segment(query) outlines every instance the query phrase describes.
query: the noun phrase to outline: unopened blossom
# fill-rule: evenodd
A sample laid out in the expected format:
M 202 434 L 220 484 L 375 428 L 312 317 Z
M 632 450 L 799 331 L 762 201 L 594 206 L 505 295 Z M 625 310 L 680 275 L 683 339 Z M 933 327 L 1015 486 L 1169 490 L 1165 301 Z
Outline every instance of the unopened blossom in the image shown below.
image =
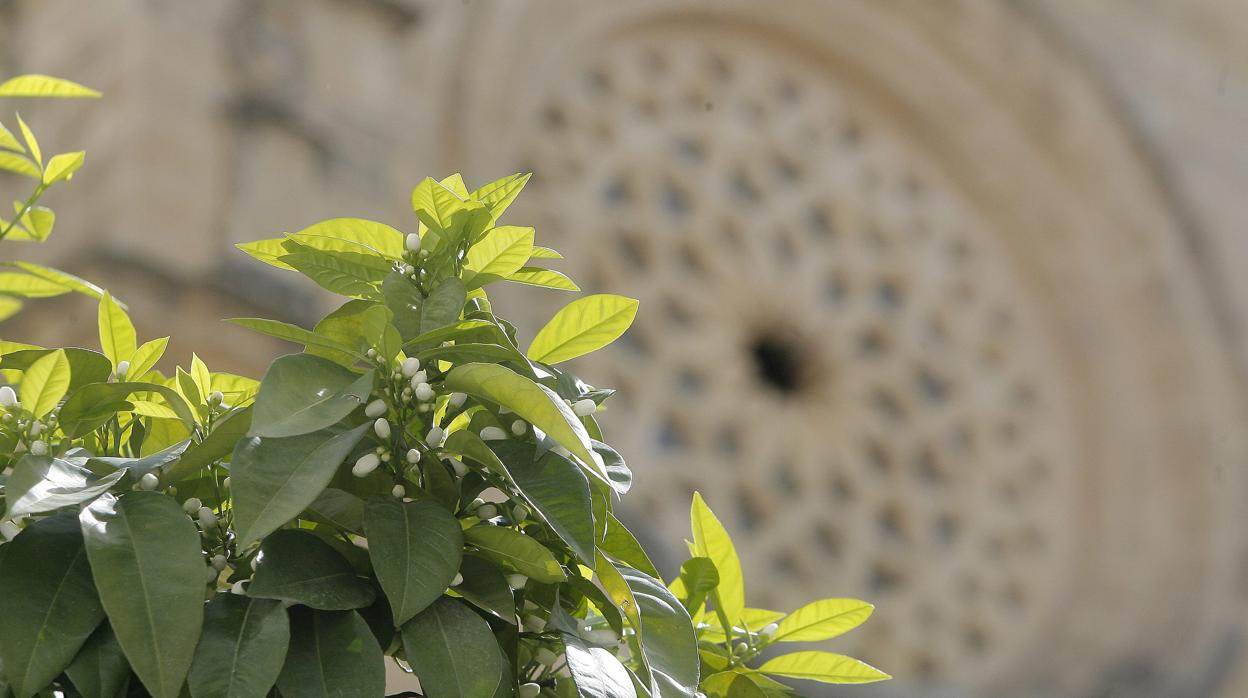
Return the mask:
M 481 429 L 480 434 L 480 439 L 487 441 L 503 440 L 507 438 L 507 434 L 501 428 L 494 426 L 486 426 Z
M 0 387 L 0 405 L 6 409 L 10 409 L 17 406 L 19 403 L 17 395 L 14 389 L 8 385 Z
M 587 416 L 594 413 L 597 407 L 595 402 L 592 399 L 587 398 L 576 401 L 572 406 L 572 409 L 575 415 L 580 417 Z
M 418 233 L 408 233 L 405 239 L 405 246 L 408 251 L 415 252 L 419 251 L 421 247 L 421 239 Z
M 408 450 L 405 457 L 407 462 L 411 464 L 417 464 L 421 459 L 421 452 L 417 449 L 413 448 Z
M 434 398 L 435 392 L 429 384 L 421 381 L 414 389 L 414 394 L 418 401 L 428 401 Z
M 356 477 L 365 477 L 375 471 L 379 466 L 381 461 L 378 455 L 374 453 L 367 453 L 358 459 L 352 468 L 352 474 Z
M 409 378 L 410 378 L 418 372 L 420 367 L 420 362 L 418 358 L 414 357 L 409 357 L 404 360 L 401 367 L 401 374 Z
M 377 418 L 385 415 L 387 411 L 387 407 L 385 403 L 382 399 L 375 399 L 366 405 L 365 410 L 365 414 L 370 418 Z
M 375 421 L 373 427 L 377 436 L 382 439 L 389 439 L 391 435 L 391 428 L 389 423 L 386 419 L 378 417 Z

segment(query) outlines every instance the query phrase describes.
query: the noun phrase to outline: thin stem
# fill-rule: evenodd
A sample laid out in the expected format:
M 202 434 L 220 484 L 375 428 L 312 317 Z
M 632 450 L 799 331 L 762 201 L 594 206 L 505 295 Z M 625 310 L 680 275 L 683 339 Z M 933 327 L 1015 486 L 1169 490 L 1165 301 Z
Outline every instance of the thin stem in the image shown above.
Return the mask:
M 47 188 L 42 182 L 25 202 L 17 214 L 0 232 L 0 240 L 3 240 L 11 231 L 15 227 L 19 220 L 29 212 Z

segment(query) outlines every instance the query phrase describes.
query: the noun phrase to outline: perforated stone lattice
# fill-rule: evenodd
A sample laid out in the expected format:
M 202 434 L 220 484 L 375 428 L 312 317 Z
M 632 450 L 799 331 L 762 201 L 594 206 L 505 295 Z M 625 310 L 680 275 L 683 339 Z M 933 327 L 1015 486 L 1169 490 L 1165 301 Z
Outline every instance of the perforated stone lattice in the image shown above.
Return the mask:
M 686 530 L 688 497 L 695 484 L 740 530 L 752 604 L 782 604 L 831 595 L 862 594 L 879 603 L 880 613 L 858 636 L 855 650 L 904 674 L 939 675 L 949 667 L 982 665 L 993 651 L 995 637 L 1026 621 L 1038 608 L 1029 577 L 1062 564 L 1067 534 L 1060 518 L 1038 515 L 1067 494 L 1075 461 L 1057 390 L 1041 380 L 1056 370 L 1027 284 L 957 190 L 921 152 L 816 68 L 744 45 L 688 44 L 653 37 L 618 40 L 536 110 L 536 137 L 523 165 L 535 172 L 527 207 L 515 219 L 529 221 L 578 264 L 578 279 L 587 290 L 610 290 L 638 295 L 644 310 L 620 348 L 585 362 L 582 372 L 621 389 L 604 420 L 640 474 L 637 488 L 625 504 L 654 532 Z

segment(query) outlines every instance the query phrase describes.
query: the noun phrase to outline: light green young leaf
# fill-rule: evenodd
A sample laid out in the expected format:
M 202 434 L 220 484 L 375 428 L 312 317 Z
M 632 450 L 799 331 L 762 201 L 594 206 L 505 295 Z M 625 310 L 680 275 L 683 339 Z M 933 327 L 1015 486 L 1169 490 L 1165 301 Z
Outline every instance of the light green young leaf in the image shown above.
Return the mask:
M 539 246 L 534 246 L 529 259 L 564 259 L 563 255 L 557 251 L 551 248 Z
M 638 309 L 638 301 L 620 296 L 608 294 L 598 294 L 585 297 L 572 302 L 560 310 L 535 336 L 526 353 L 530 359 L 549 364 L 559 363 L 591 352 L 609 344 L 625 332 L 632 323 Z
M 16 117 L 28 149 L 33 159 L 39 166 L 42 172 L 43 164 L 42 154 L 40 147 L 34 134 L 18 113 Z
M 549 550 L 534 538 L 511 529 L 487 525 L 478 525 L 464 531 L 464 538 L 467 543 L 474 546 L 487 556 L 501 563 L 510 569 L 525 575 L 541 583 L 556 583 L 566 580 L 567 575 Z
M 212 384 L 211 373 L 205 363 L 193 352 L 192 357 L 190 374 L 200 395 L 206 398 L 212 391 L 211 382 Z
M 600 549 L 615 559 L 643 572 L 652 577 L 659 578 L 659 572 L 641 545 L 630 531 L 612 514 L 608 514 L 608 519 L 605 535 L 600 543 Z
M 163 355 L 169 342 L 169 337 L 163 337 L 146 342 L 138 347 L 130 359 L 131 363 L 128 372 L 120 378 L 133 377 L 137 380 L 141 380 L 148 372 L 152 370 Z
M 491 223 L 496 222 L 519 194 L 531 177 L 532 173 L 517 173 L 484 185 L 471 193 L 470 198 L 486 205 L 491 214 Z
M 427 500 L 404 503 L 391 498 L 373 498 L 365 506 L 363 523 L 369 544 L 369 554 L 378 581 L 389 599 L 395 625 L 399 627 L 438 599 L 451 584 L 460 567 L 464 537 L 458 521 L 451 513 L 433 501 Z
M 581 288 L 565 275 L 553 270 L 530 266 L 526 266 L 506 277 L 507 281 L 545 288 L 576 292 Z
M 0 148 L 6 149 L 19 152 L 25 152 L 25 149 L 9 129 L 0 122 Z
M 871 616 L 875 606 L 859 600 L 844 598 L 836 598 L 817 601 L 806 605 L 792 612 L 780 622 L 776 632 L 773 636 L 773 641 L 820 641 L 834 638 L 859 626 Z
M 344 343 L 337 340 L 291 324 L 262 318 L 232 318 L 225 321 L 277 338 L 307 346 L 321 347 L 348 354 L 356 358 L 363 358 L 363 356 Z
M 105 292 L 102 288 L 71 274 L 33 263 L 21 261 L 15 261 L 8 264 L 45 279 L 59 283 L 79 292 L 97 299 L 101 299 Z M 124 309 L 125 305 L 118 300 L 114 299 L 114 303 Z
M 135 328 L 129 317 L 113 299 L 106 290 L 100 300 L 98 310 L 98 320 L 99 338 L 102 351 L 110 360 L 115 368 L 122 361 L 129 361 L 136 351 L 137 339 Z
M 732 623 L 739 623 L 744 607 L 744 582 L 740 561 L 730 536 L 698 492 L 694 492 L 691 510 L 691 523 L 693 539 L 693 551 L 695 555 L 710 558 L 718 571 L 720 579 L 716 598 L 720 608 Z
M 573 454 L 598 477 L 606 481 L 606 474 L 595 468 L 596 462 L 590 452 L 590 439 L 584 427 L 566 404 L 550 389 L 503 366 L 495 364 L 470 363 L 455 367 L 446 375 L 445 384 L 448 389 L 469 394 L 475 397 L 502 405 L 537 427 Z
M 281 603 L 273 600 L 255 599 L 233 594 L 216 594 L 206 606 L 203 632 L 187 679 L 192 698 L 243 698 L 267 695 L 275 683 L 285 659 L 290 638 L 290 630 L 287 612 Z
M 439 183 L 454 193 L 460 198 L 465 200 L 469 199 L 469 194 L 461 174 L 455 173 L 440 180 Z
M 53 409 L 65 395 L 70 387 L 71 375 L 70 363 L 64 349 L 58 349 L 37 360 L 25 370 L 20 386 L 21 406 L 36 417 L 43 417 Z
M 490 698 L 505 689 L 510 696 L 510 688 L 507 684 L 510 667 L 489 625 L 459 600 L 443 597 L 402 626 L 402 637 L 407 656 L 420 681 L 423 692 L 429 698 Z
M 104 616 L 93 581 L 76 518 L 72 514 L 55 516 L 33 523 L 8 545 L 0 572 L 0 640 L 0 658 L 13 693 L 20 698 L 26 698 L 46 688 L 70 663 Z
M 534 232 L 533 228 L 509 226 L 501 226 L 494 229 L 481 240 L 470 248 L 465 259 L 463 279 L 467 289 L 471 290 L 508 276 L 520 270 L 531 256 L 533 249 Z
M 11 78 L 0 85 L 0 97 L 78 98 L 96 98 L 101 96 L 100 92 L 67 80 L 39 74 L 25 74 Z
M 847 656 L 821 651 L 803 651 L 775 657 L 769 660 L 759 667 L 759 671 L 773 675 L 838 684 L 858 684 L 875 682 L 890 679 L 891 676 L 863 662 Z
M 85 151 L 78 151 L 55 155 L 49 161 L 43 173 L 43 185 L 49 186 L 58 182 L 71 179 L 74 174 L 81 168 L 85 160 Z
M 334 238 L 364 246 L 387 257 L 396 259 L 401 257 L 404 251 L 404 234 L 391 226 L 371 220 L 356 218 L 335 218 L 316 223 L 290 236 L 302 243 L 316 247 L 322 245 L 322 241 L 316 241 L 315 237 Z M 334 249 L 361 252 L 358 248 L 325 246 L 321 249 Z
M 272 238 L 245 243 L 235 244 L 236 247 L 256 259 L 272 266 L 289 271 L 295 271 L 294 267 L 278 259 L 283 255 L 288 254 L 288 250 L 281 245 L 287 238 Z
M 446 231 L 451 227 L 454 214 L 467 208 L 465 200 L 458 196 L 450 189 L 429 177 L 428 177 L 414 188 L 412 195 L 412 206 L 414 211 L 424 224 L 435 231 Z
M 379 295 L 378 287 L 388 273 L 388 269 L 380 269 L 368 261 L 365 255 L 348 252 L 319 250 L 304 246 L 301 251 L 280 256 L 279 260 L 292 267 L 322 287 L 332 292 L 351 297 L 370 297 Z
M 22 297 L 31 298 L 53 297 L 67 293 L 71 290 L 63 285 L 49 280 L 23 273 L 13 272 L 0 272 L 0 293 L 4 293 Z
M 202 625 L 206 570 L 198 530 L 173 498 L 158 492 L 128 492 L 118 498 L 107 494 L 82 511 L 79 517 L 92 570 L 104 609 L 133 670 L 154 698 L 178 698 L 191 663 Z
M 4 151 L 0 151 L 0 169 L 36 179 L 42 179 L 42 174 L 40 167 L 26 156 L 17 153 Z

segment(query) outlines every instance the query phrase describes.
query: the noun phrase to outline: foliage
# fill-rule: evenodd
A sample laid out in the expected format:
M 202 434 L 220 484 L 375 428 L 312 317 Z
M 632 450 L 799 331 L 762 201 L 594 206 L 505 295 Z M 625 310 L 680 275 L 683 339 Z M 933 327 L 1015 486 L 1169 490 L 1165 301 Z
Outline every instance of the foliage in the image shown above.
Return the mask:
M 669 588 L 612 508 L 633 483 L 629 466 L 604 440 L 594 414 L 613 391 L 591 387 L 558 363 L 603 347 L 629 328 L 637 301 L 610 295 L 590 295 L 566 305 L 522 352 L 515 327 L 493 313 L 486 288 L 504 281 L 575 289 L 569 279 L 539 266 L 558 253 L 535 246 L 533 229 L 498 224 L 529 177 L 515 174 L 471 191 L 455 176 L 421 182 L 411 195 L 419 231 L 407 234 L 367 219 L 332 219 L 292 234 L 239 246 L 261 262 L 300 274 L 345 299 L 311 329 L 254 317 L 233 322 L 302 347 L 274 361 L 260 381 L 212 371 L 197 357 L 167 376 L 157 369 L 168 338 L 140 342 L 125 309 L 106 292 L 99 292 L 99 349 L 0 347 L 0 370 L 15 386 L 0 387 L 0 535 L 0 694 L 24 698 L 67 690 L 85 696 L 373 696 L 385 693 L 384 656 L 416 674 L 427 697 L 626 697 L 785 695 L 789 690 L 766 675 L 852 683 L 887 677 L 855 660 L 815 651 L 772 658 L 755 671 L 745 665 L 771 643 L 827 639 L 865 620 L 871 608 L 860 602 L 825 600 L 784 616 L 745 607 L 740 565 L 727 534 L 697 497 L 691 558 Z

